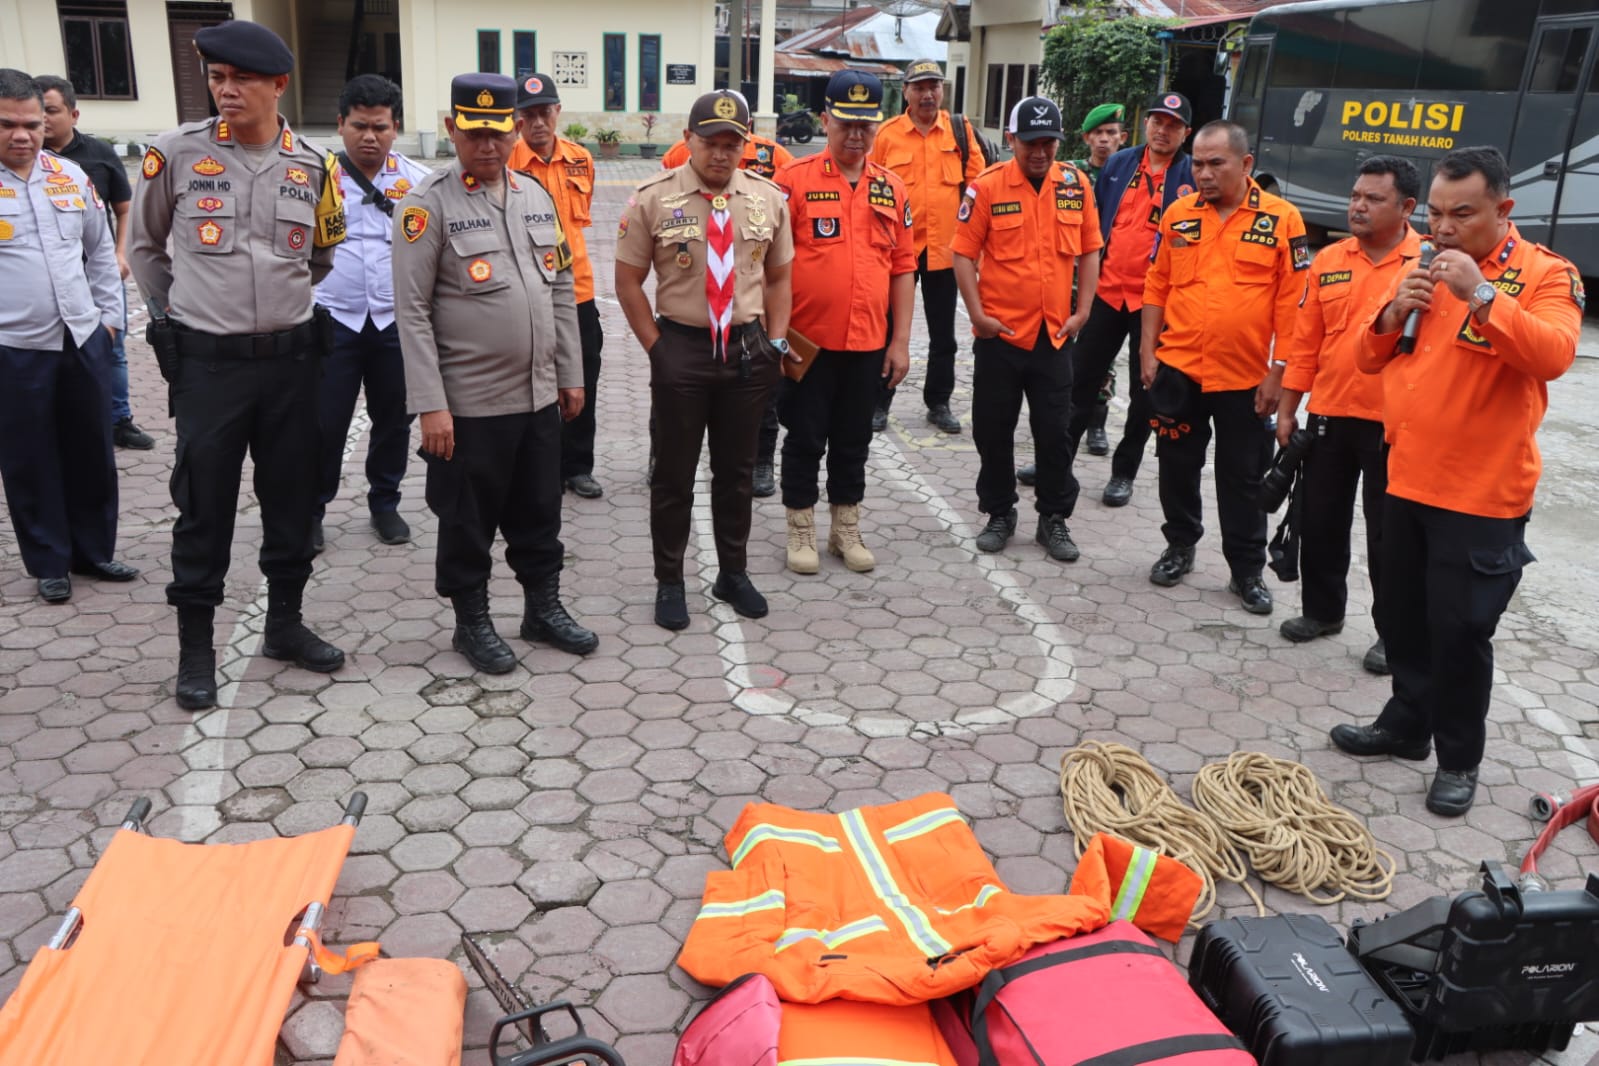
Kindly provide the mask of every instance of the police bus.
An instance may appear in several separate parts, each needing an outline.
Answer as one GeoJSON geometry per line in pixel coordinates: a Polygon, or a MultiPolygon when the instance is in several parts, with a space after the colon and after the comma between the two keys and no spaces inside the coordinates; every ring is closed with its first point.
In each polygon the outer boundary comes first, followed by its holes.
{"type": "Polygon", "coordinates": [[[1454,146],[1495,145],[1506,153],[1512,174],[1513,218],[1524,234],[1574,261],[1584,275],[1599,275],[1599,0],[1313,0],[1264,9],[1250,22],[1230,104],[1230,117],[1249,130],[1259,179],[1272,179],[1310,222],[1331,229],[1345,229],[1347,195],[1359,161],[1375,153],[1410,157],[1430,182],[1432,164],[1454,146]]]}

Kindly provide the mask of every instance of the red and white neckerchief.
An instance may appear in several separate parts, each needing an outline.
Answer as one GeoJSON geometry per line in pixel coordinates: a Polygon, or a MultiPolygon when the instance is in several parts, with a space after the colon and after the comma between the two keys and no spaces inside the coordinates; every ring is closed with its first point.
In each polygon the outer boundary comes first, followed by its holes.
{"type": "Polygon", "coordinates": [[[735,281],[734,233],[726,194],[702,193],[712,206],[706,229],[707,241],[706,290],[713,345],[713,357],[727,362],[727,346],[733,310],[735,281]]]}

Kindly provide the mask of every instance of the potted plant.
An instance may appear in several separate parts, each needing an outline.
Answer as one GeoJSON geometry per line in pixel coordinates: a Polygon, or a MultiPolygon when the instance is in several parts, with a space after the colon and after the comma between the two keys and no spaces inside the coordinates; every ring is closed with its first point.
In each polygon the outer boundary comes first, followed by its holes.
{"type": "Polygon", "coordinates": [[[644,132],[644,139],[640,146],[640,157],[646,159],[652,159],[656,157],[657,147],[652,138],[653,130],[659,121],[660,116],[656,113],[644,113],[641,120],[644,132]]]}
{"type": "Polygon", "coordinates": [[[602,159],[619,159],[621,134],[617,129],[600,129],[595,135],[602,159]]]}
{"type": "Polygon", "coordinates": [[[562,129],[561,133],[567,140],[580,143],[587,137],[590,131],[588,127],[579,122],[574,121],[568,124],[562,129]]]}

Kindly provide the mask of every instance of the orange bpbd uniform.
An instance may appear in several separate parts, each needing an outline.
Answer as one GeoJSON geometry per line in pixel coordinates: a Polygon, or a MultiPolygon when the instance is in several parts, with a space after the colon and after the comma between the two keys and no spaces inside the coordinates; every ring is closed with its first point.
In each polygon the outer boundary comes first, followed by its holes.
{"type": "Polygon", "coordinates": [[[1162,216],[1153,263],[1146,278],[1143,304],[1165,308],[1164,327],[1156,357],[1199,383],[1205,392],[1253,389],[1265,378],[1274,334],[1285,345],[1290,338],[1311,257],[1301,215],[1292,204],[1260,189],[1250,178],[1244,202],[1225,220],[1197,193],[1175,200],[1162,216]]]}
{"type": "MultiPolygon", "coordinates": [[[[771,139],[757,135],[751,135],[747,140],[739,165],[741,169],[749,170],[769,179],[773,177],[776,171],[794,160],[792,153],[771,139]]],[[[686,141],[680,140],[661,157],[663,169],[671,169],[689,162],[689,152],[686,141]]]]}
{"type": "Polygon", "coordinates": [[[903,182],[887,169],[869,161],[859,181],[853,187],[827,151],[795,161],[779,171],[775,179],[787,198],[794,241],[792,327],[821,348],[834,351],[875,351],[885,346],[891,277],[915,272],[916,256],[912,240],[912,212],[903,182]]]}
{"type": "Polygon", "coordinates": [[[1373,333],[1380,308],[1362,324],[1361,366],[1369,372],[1382,372],[1385,436],[1389,444],[1389,494],[1429,506],[1490,518],[1518,518],[1530,512],[1542,465],[1535,435],[1547,409],[1547,383],[1563,375],[1574,363],[1585,298],[1581,277],[1569,261],[1523,238],[1512,224],[1505,239],[1478,266],[1498,291],[1486,324],[1471,319],[1468,306],[1442,284],[1434,285],[1431,308],[1423,315],[1415,349],[1409,356],[1394,353],[1399,334],[1373,333]]]}
{"type": "Polygon", "coordinates": [[[1079,256],[1104,247],[1092,191],[1085,174],[1072,164],[1055,162],[1036,192],[1015,159],[987,168],[966,191],[958,211],[958,226],[952,247],[954,253],[979,262],[979,294],[984,312],[1003,321],[1014,333],[998,337],[1016,347],[1032,351],[1042,326],[1047,327],[1056,349],[1065,342],[1054,338],[1071,314],[1075,260],[1079,256]]]}
{"type": "MultiPolygon", "coordinates": [[[[969,141],[969,156],[964,171],[949,112],[941,111],[933,127],[924,135],[907,114],[898,116],[880,126],[871,159],[893,171],[904,182],[909,193],[913,219],[914,250],[918,257],[926,250],[929,270],[949,269],[953,266],[952,246],[963,189],[984,170],[982,153],[973,134],[969,141]]],[[[964,115],[954,119],[965,123],[964,115]]]]}
{"type": "Polygon", "coordinates": [[[1139,311],[1142,306],[1145,280],[1161,218],[1166,170],[1157,173],[1149,169],[1149,154],[1147,147],[1138,168],[1123,194],[1112,224],[1111,238],[1103,255],[1096,296],[1115,310],[1139,311]]]}
{"type": "Polygon", "coordinates": [[[1357,366],[1364,325],[1386,305],[1399,279],[1414,269],[1422,248],[1419,234],[1407,227],[1403,241],[1379,263],[1372,263],[1353,236],[1324,248],[1314,259],[1286,352],[1278,353],[1289,364],[1283,373],[1282,387],[1309,394],[1308,412],[1317,415],[1382,421],[1382,379],[1364,372],[1357,366]]]}
{"type": "Polygon", "coordinates": [[[536,179],[550,194],[573,257],[574,298],[579,304],[595,299],[593,268],[586,251],[586,236],[583,231],[592,224],[591,209],[594,187],[594,165],[591,153],[580,145],[557,135],[549,161],[542,160],[523,140],[518,139],[508,163],[509,169],[527,174],[536,179]]]}

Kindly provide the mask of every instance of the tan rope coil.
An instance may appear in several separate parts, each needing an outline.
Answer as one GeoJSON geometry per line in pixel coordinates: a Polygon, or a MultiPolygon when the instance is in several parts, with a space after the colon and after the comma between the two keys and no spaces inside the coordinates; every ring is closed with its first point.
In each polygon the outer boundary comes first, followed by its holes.
{"type": "Polygon", "coordinates": [[[1216,879],[1240,884],[1255,902],[1259,913],[1265,914],[1263,902],[1245,880],[1247,873],[1242,857],[1212,819],[1184,804],[1163,778],[1139,753],[1121,744],[1087,740],[1063,755],[1060,776],[1065,818],[1074,835],[1076,852],[1079,857],[1095,832],[1105,832],[1185,863],[1201,875],[1204,883],[1191,920],[1196,923],[1214,908],[1216,879]]]}
{"type": "Polygon", "coordinates": [[[1392,890],[1395,867],[1393,855],[1377,846],[1371,832],[1350,812],[1331,803],[1310,770],[1301,764],[1255,752],[1237,752],[1222,762],[1206,764],[1198,773],[1192,786],[1195,805],[1214,820],[1234,846],[1242,850],[1264,881],[1301,895],[1318,904],[1330,904],[1346,898],[1369,901],[1386,899],[1392,890]]]}

